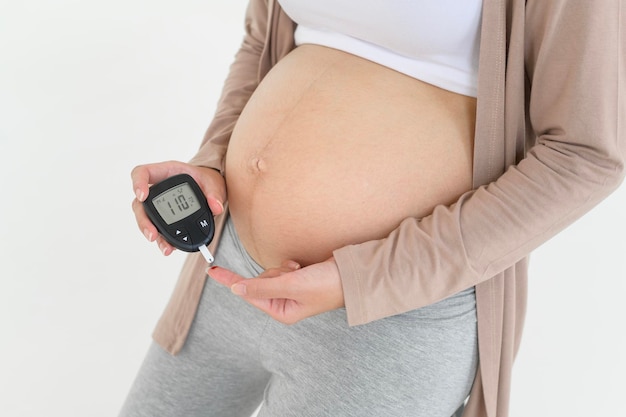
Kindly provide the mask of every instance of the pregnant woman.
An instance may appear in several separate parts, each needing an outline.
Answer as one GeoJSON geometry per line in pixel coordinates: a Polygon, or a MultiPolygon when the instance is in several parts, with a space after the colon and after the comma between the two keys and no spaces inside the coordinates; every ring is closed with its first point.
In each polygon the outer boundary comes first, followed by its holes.
{"type": "Polygon", "coordinates": [[[167,255],[174,249],[160,237],[141,207],[150,185],[182,171],[196,178],[217,218],[218,230],[212,248],[217,258],[209,270],[200,255],[190,254],[168,307],[154,332],[155,339],[122,410],[120,416],[249,416],[261,402],[260,416],[366,416],[507,416],[512,363],[519,344],[526,300],[527,254],[595,206],[619,185],[624,175],[625,31],[622,26],[626,13],[621,1],[590,2],[586,0],[357,1],[250,0],[246,17],[246,35],[225,84],[216,114],[196,156],[188,163],[172,161],[138,166],[133,170],[134,208],[140,230],[167,255]]]}

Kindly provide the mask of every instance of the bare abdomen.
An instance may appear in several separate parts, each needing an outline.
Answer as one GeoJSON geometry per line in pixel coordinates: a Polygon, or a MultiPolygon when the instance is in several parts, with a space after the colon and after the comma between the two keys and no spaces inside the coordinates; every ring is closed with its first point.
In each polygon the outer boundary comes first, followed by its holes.
{"type": "Polygon", "coordinates": [[[446,91],[349,54],[320,46],[305,45],[296,49],[272,69],[255,92],[241,115],[230,142],[226,163],[226,178],[231,215],[244,246],[255,260],[265,267],[277,266],[283,259],[293,259],[304,265],[327,259],[334,249],[345,245],[384,237],[406,217],[424,217],[437,205],[451,203],[471,186],[475,99],[446,91]]]}

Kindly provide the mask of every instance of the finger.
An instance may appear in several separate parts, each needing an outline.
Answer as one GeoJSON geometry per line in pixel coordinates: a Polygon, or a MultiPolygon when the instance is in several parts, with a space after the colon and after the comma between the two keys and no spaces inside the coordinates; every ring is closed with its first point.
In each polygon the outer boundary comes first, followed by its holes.
{"type": "Polygon", "coordinates": [[[206,271],[209,277],[221,284],[230,288],[237,283],[246,279],[243,277],[227,269],[216,266],[213,266],[206,271]]]}
{"type": "Polygon", "coordinates": [[[150,165],[142,165],[134,168],[131,172],[131,177],[133,189],[136,197],[139,202],[143,202],[148,194],[148,190],[150,182],[150,165]]]}
{"type": "Polygon", "coordinates": [[[135,167],[131,172],[131,178],[133,187],[136,197],[140,202],[144,201],[148,194],[149,186],[167,178],[177,172],[181,170],[184,164],[176,161],[169,161],[165,162],[141,165],[135,167]]]}
{"type": "Polygon", "coordinates": [[[234,283],[231,287],[231,290],[234,294],[254,299],[295,299],[295,294],[294,290],[290,284],[289,278],[291,275],[288,273],[270,279],[256,278],[248,279],[234,283]]]}
{"type": "Polygon", "coordinates": [[[218,215],[224,213],[224,203],[226,195],[224,179],[221,173],[214,169],[206,167],[194,167],[194,171],[189,173],[195,178],[207,199],[209,207],[214,215],[218,215]]]}
{"type": "Polygon", "coordinates": [[[211,195],[212,196],[207,196],[207,202],[212,213],[216,216],[222,214],[224,211],[224,207],[222,202],[217,198],[211,195]]]}
{"type": "Polygon", "coordinates": [[[171,245],[160,235],[159,235],[156,240],[158,246],[160,250],[164,256],[168,256],[175,251],[175,248],[171,245]]]}
{"type": "Polygon", "coordinates": [[[281,266],[288,268],[292,270],[296,270],[301,268],[300,264],[298,262],[291,260],[286,260],[282,262],[281,266]]]}
{"type": "Polygon", "coordinates": [[[277,268],[273,268],[267,269],[257,276],[257,278],[273,278],[281,275],[287,273],[292,272],[299,269],[292,264],[287,263],[283,263],[283,266],[277,268]]]}
{"type": "Polygon", "coordinates": [[[156,239],[158,235],[158,231],[151,221],[149,219],[145,213],[142,203],[138,199],[133,199],[132,205],[132,209],[134,213],[137,225],[139,229],[148,241],[152,242],[156,239]]]}

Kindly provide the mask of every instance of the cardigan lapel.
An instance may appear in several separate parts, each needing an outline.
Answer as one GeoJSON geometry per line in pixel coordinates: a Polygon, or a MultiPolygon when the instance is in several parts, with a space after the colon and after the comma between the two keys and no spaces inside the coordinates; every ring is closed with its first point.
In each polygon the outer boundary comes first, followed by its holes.
{"type": "MultiPolygon", "coordinates": [[[[483,0],[483,6],[479,63],[477,114],[475,134],[473,168],[473,183],[474,189],[487,184],[499,177],[504,172],[504,108],[507,34],[506,30],[507,12],[505,0],[483,0]]],[[[501,333],[493,323],[487,326],[481,326],[479,321],[479,357],[491,359],[487,361],[480,361],[480,368],[466,412],[472,415],[485,415],[495,417],[497,409],[498,397],[499,368],[501,349],[501,333]]],[[[492,279],[476,286],[477,310],[478,316],[496,318],[495,300],[501,299],[503,281],[492,279]]]]}
{"type": "Polygon", "coordinates": [[[503,144],[504,128],[504,100],[506,33],[506,3],[501,0],[484,0],[483,5],[479,63],[477,114],[474,149],[473,182],[474,188],[488,183],[499,177],[503,171],[503,165],[501,159],[504,152],[503,144]]]}

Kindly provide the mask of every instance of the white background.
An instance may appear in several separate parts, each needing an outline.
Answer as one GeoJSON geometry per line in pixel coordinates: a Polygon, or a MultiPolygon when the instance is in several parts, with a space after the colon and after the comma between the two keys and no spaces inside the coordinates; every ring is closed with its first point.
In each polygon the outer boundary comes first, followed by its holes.
{"type": "MultiPolygon", "coordinates": [[[[137,232],[130,206],[133,195],[128,174],[135,164],[172,159],[187,160],[192,156],[211,117],[228,66],[241,39],[245,1],[187,0],[175,2],[127,0],[93,1],[55,0],[0,1],[0,250],[0,416],[116,416],[150,340],[151,331],[171,291],[184,256],[180,252],[166,259],[137,232]]],[[[511,416],[555,416],[625,415],[626,337],[624,329],[626,276],[626,185],[581,220],[533,254],[529,309],[522,349],[516,364],[511,416]]]]}

